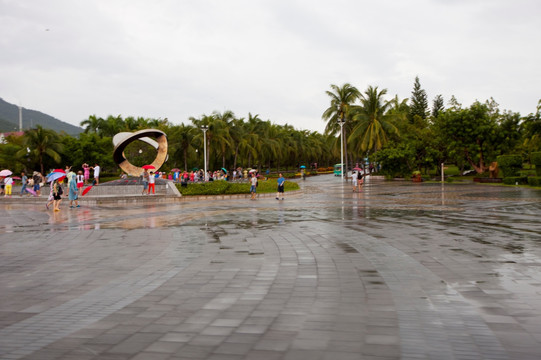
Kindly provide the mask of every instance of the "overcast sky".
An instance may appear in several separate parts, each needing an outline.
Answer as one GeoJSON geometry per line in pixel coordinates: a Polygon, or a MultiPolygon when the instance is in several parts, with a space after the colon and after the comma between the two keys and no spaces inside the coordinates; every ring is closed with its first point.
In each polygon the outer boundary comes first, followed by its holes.
{"type": "Polygon", "coordinates": [[[363,91],[370,85],[388,89],[389,99],[395,95],[402,99],[411,96],[415,76],[419,76],[431,104],[434,97],[440,93],[446,102],[454,95],[464,106],[493,97],[503,110],[511,110],[525,115],[534,112],[541,93],[541,0],[396,0],[392,1],[246,0],[187,1],[87,0],[0,0],[0,98],[28,109],[38,110],[75,125],[93,114],[103,117],[112,115],[166,118],[174,124],[189,123],[188,118],[230,109],[239,117],[258,114],[264,120],[322,132],[325,124],[320,115],[330,105],[326,92],[332,84],[341,85],[348,82],[363,91]]]}

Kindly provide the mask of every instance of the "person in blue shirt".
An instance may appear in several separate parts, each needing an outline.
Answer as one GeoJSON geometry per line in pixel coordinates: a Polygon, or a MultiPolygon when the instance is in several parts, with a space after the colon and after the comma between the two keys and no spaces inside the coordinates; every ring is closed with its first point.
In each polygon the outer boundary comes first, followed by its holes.
{"type": "Polygon", "coordinates": [[[285,179],[282,174],[281,172],[277,181],[278,186],[277,191],[276,200],[279,200],[280,194],[281,192],[282,200],[284,200],[284,187],[285,179]]]}

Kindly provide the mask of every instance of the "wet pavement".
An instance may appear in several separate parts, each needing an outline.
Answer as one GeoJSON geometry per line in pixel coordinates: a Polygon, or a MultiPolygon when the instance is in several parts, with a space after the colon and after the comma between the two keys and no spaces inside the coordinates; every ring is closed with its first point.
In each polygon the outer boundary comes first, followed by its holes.
{"type": "Polygon", "coordinates": [[[82,208],[70,209],[66,206],[58,213],[45,210],[44,201],[0,202],[0,359],[379,359],[540,359],[541,354],[541,191],[518,188],[473,184],[437,184],[371,181],[357,194],[332,175],[309,178],[300,184],[302,189],[280,201],[270,198],[163,202],[159,201],[81,202],[82,208]]]}

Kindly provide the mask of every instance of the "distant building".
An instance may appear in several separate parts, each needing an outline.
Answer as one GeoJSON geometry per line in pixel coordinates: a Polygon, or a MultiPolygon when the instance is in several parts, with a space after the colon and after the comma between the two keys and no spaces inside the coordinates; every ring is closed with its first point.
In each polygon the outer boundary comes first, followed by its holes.
{"type": "Polygon", "coordinates": [[[0,142],[1,144],[5,144],[6,142],[6,137],[11,136],[15,136],[17,137],[22,136],[24,135],[24,131],[19,131],[15,132],[10,132],[0,133],[0,142]]]}

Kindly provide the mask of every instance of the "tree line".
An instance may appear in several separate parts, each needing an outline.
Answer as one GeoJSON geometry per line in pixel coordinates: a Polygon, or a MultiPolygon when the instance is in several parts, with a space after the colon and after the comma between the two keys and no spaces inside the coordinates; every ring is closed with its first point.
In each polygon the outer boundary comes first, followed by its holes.
{"type": "MultiPolygon", "coordinates": [[[[487,171],[489,165],[499,155],[520,154],[527,163],[532,152],[541,151],[541,100],[537,105],[536,111],[526,116],[510,111],[500,111],[498,104],[492,99],[464,107],[452,96],[446,104],[442,95],[435,96],[430,106],[425,90],[416,76],[410,99],[387,98],[387,89],[369,86],[362,92],[351,84],[331,85],[326,93],[329,97],[328,107],[322,105],[322,118],[326,125],[324,133],[296,129],[290,125],[279,125],[250,113],[245,117],[238,117],[233,111],[215,112],[188,119],[189,123],[176,125],[165,119],[153,119],[138,117],[109,116],[104,118],[93,115],[80,122],[85,131],[76,137],[37,126],[20,137],[9,137],[0,147],[0,167],[17,171],[38,169],[43,172],[61,166],[99,163],[107,173],[115,174],[120,171],[112,159],[113,148],[112,137],[119,132],[131,132],[152,127],[168,134],[169,158],[161,170],[203,168],[204,138],[206,142],[208,169],[233,169],[239,167],[265,169],[295,169],[302,165],[331,166],[340,161],[341,134],[343,138],[345,161],[350,170],[356,163],[364,163],[364,158],[381,165],[381,171],[392,176],[406,176],[415,171],[428,171],[443,163],[457,164],[461,169],[472,169],[479,173],[487,171]]],[[[134,142],[125,149],[125,154],[132,164],[140,165],[151,162],[155,155],[155,149],[143,142],[134,142]]]]}
{"type": "Polygon", "coordinates": [[[416,76],[410,99],[401,99],[397,97],[385,99],[388,90],[370,86],[363,92],[350,84],[339,86],[333,84],[327,94],[330,98],[330,106],[323,112],[323,119],[327,120],[326,134],[340,134],[341,129],[344,142],[345,160],[349,167],[367,157],[373,162],[381,163],[383,173],[393,176],[406,176],[415,171],[427,172],[442,163],[450,163],[458,165],[462,169],[472,169],[479,174],[487,171],[491,162],[496,161],[497,155],[520,154],[526,163],[530,163],[532,153],[541,150],[541,99],[538,103],[535,113],[524,116],[512,111],[500,111],[499,106],[492,98],[483,103],[478,101],[467,107],[463,107],[453,95],[446,105],[442,95],[435,96],[430,107],[426,91],[422,89],[419,78],[416,76]]]}

